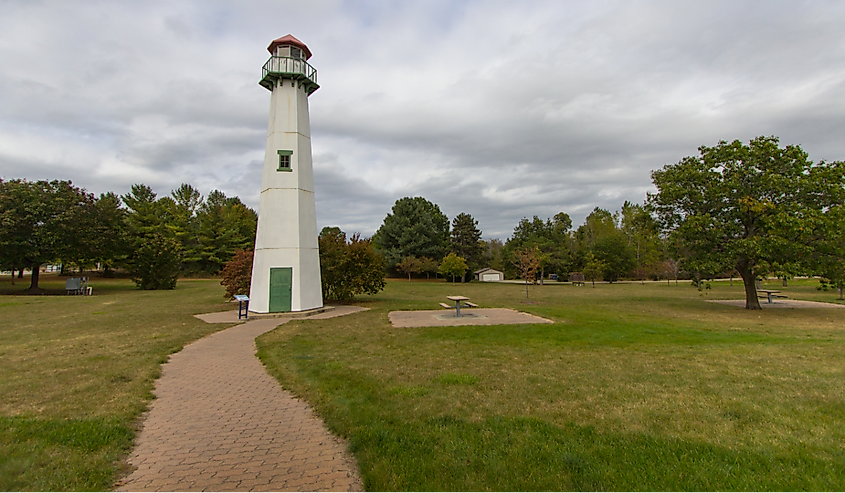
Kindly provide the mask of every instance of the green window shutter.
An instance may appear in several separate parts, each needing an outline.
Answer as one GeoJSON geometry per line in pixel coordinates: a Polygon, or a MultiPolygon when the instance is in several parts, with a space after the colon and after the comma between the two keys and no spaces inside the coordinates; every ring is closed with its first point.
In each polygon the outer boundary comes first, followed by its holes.
{"type": "Polygon", "coordinates": [[[279,163],[277,171],[292,171],[291,162],[292,150],[279,150],[277,151],[279,158],[279,163]]]}

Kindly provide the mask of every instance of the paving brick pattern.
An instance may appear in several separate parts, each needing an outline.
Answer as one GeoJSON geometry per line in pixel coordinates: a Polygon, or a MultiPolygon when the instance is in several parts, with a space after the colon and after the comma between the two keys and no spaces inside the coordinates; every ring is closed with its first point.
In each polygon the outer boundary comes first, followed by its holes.
{"type": "MultiPolygon", "coordinates": [[[[249,322],[217,333],[191,344],[171,357],[156,385],[156,399],[152,402],[129,463],[137,468],[119,486],[119,491],[362,491],[361,483],[354,460],[348,452],[345,442],[329,433],[322,422],[304,402],[283,391],[255,356],[254,338],[287,321],[283,319],[263,319],[249,322]]],[[[341,312],[314,317],[323,318],[349,313],[341,312]]]]}

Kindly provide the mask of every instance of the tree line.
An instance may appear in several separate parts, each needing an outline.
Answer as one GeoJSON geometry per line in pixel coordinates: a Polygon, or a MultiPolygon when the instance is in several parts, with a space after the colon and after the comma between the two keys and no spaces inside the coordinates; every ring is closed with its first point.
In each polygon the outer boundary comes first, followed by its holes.
{"type": "Polygon", "coordinates": [[[570,272],[589,271],[597,277],[613,281],[623,276],[658,276],[664,274],[668,252],[656,221],[642,205],[625,202],[620,212],[613,213],[597,207],[577,229],[573,229],[571,217],[564,211],[544,220],[535,215],[532,219],[523,218],[515,227],[511,236],[505,241],[498,239],[483,240],[477,221],[470,214],[462,212],[450,221],[437,205],[421,197],[405,197],[397,201],[372,239],[377,249],[384,257],[387,269],[408,276],[444,273],[443,262],[448,265],[461,260],[465,263],[463,271],[454,275],[466,282],[469,273],[485,267],[501,270],[509,277],[519,277],[520,253],[526,250],[536,253],[538,264],[537,276],[540,280],[552,273],[567,279],[570,272]]]}
{"type": "Polygon", "coordinates": [[[166,196],[158,197],[151,187],[141,184],[133,185],[128,193],[121,196],[109,191],[97,197],[69,181],[31,181],[17,179],[0,181],[0,269],[21,272],[28,268],[32,273],[30,289],[38,290],[40,266],[60,263],[63,271],[87,269],[99,265],[107,276],[117,269],[126,270],[142,289],[165,289],[174,287],[178,275],[215,275],[232,259],[236,250],[250,248],[254,243],[258,215],[236,197],[229,197],[216,189],[204,197],[190,184],[183,184],[166,196]]]}
{"type": "MultiPolygon", "coordinates": [[[[321,263],[325,278],[324,297],[345,299],[354,294],[380,290],[383,270],[403,275],[442,275],[466,281],[468,272],[490,266],[509,275],[542,280],[555,273],[561,281],[576,272],[591,280],[692,278],[697,284],[717,276],[739,275],[746,288],[746,308],[759,309],[754,281],[773,274],[785,280],[799,275],[820,275],[823,287],[845,289],[845,162],[812,162],[799,145],[781,146],[777,137],[757,137],[748,143],[720,141],[715,147],[700,146],[698,154],[651,172],[656,190],[641,204],[625,202],[617,212],[595,208],[576,229],[565,211],[548,218],[521,219],[507,240],[483,240],[477,221],[464,211],[450,221],[437,205],[419,196],[398,199],[371,240],[347,236],[337,228],[325,228],[320,236],[321,263]]],[[[79,268],[99,264],[108,272],[116,266],[128,270],[142,289],[172,288],[179,274],[217,274],[238,250],[248,250],[254,243],[257,215],[237,198],[215,190],[206,198],[187,183],[159,199],[149,186],[135,185],[123,197],[110,192],[96,197],[68,181],[0,180],[0,270],[33,270],[31,289],[37,289],[39,267],[50,262],[79,268]]]]}
{"type": "Polygon", "coordinates": [[[550,273],[565,281],[570,273],[580,273],[587,279],[665,279],[692,278],[696,284],[718,276],[741,276],[746,290],[746,308],[759,309],[755,282],[765,276],[777,276],[785,280],[800,275],[820,275],[823,288],[836,287],[842,297],[845,277],[845,162],[812,162],[799,145],[781,146],[777,137],[757,137],[748,143],[720,141],[715,147],[701,146],[698,156],[691,156],[652,172],[652,180],[658,192],[648,194],[643,204],[625,202],[616,213],[596,207],[575,230],[569,215],[562,211],[550,218],[522,218],[507,240],[482,240],[477,221],[463,211],[450,222],[437,205],[421,197],[398,199],[371,240],[384,257],[387,270],[410,276],[440,272],[449,255],[464,260],[469,271],[488,266],[505,272],[509,277],[523,277],[526,271],[541,282],[550,273]]]}

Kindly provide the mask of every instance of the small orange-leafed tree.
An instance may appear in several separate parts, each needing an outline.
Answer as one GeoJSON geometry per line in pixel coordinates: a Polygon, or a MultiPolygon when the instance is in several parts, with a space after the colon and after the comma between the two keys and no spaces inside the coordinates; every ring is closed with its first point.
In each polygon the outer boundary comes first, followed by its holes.
{"type": "Polygon", "coordinates": [[[430,273],[437,273],[440,265],[438,261],[434,259],[424,256],[419,258],[420,266],[420,271],[426,274],[428,280],[430,277],[430,273]]]}
{"type": "Polygon", "coordinates": [[[411,281],[411,275],[418,273],[422,271],[422,264],[420,260],[413,256],[406,256],[396,265],[396,269],[401,272],[408,274],[408,280],[411,281]]]}
{"type": "Polygon", "coordinates": [[[532,248],[524,248],[515,250],[515,265],[521,277],[525,280],[526,294],[526,301],[529,301],[529,280],[532,284],[536,283],[536,275],[540,268],[541,261],[539,248],[535,246],[532,248]]]}
{"type": "Polygon", "coordinates": [[[225,264],[221,272],[222,276],[221,285],[225,286],[226,292],[224,296],[228,299],[232,299],[236,295],[248,295],[250,290],[252,263],[253,263],[253,250],[236,250],[235,254],[232,260],[225,264]]]}

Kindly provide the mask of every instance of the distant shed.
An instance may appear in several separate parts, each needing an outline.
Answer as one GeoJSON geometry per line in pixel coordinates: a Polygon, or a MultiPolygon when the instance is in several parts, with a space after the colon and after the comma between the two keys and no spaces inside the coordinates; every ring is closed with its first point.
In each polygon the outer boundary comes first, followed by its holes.
{"type": "Polygon", "coordinates": [[[504,281],[504,272],[496,270],[488,267],[486,268],[480,269],[474,272],[474,276],[475,280],[488,282],[504,281]]]}

